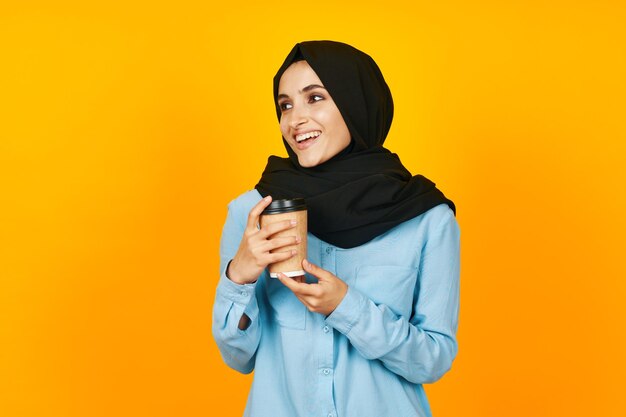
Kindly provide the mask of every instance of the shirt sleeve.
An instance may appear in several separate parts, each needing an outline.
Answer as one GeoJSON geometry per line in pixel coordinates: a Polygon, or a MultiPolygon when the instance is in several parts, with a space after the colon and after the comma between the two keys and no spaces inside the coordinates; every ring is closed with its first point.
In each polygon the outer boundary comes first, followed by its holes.
{"type": "Polygon", "coordinates": [[[457,329],[459,305],[460,251],[460,230],[457,222],[450,209],[444,217],[433,234],[429,235],[423,248],[415,291],[413,310],[410,320],[396,314],[384,304],[376,304],[357,289],[350,287],[341,303],[327,318],[326,322],[348,337],[352,345],[366,358],[372,360],[379,360],[391,371],[414,383],[431,383],[442,377],[450,368],[457,351],[456,333],[457,329]]]}
{"type": "Polygon", "coordinates": [[[250,373],[254,368],[255,356],[261,334],[261,327],[259,319],[259,310],[255,292],[257,283],[249,284],[238,284],[230,280],[225,273],[230,260],[235,256],[245,229],[236,210],[236,202],[231,202],[228,206],[228,214],[222,233],[220,244],[220,274],[213,307],[212,332],[223,359],[228,366],[242,373],[250,373]],[[248,328],[242,331],[238,327],[239,321],[244,313],[249,317],[251,322],[248,328]]]}

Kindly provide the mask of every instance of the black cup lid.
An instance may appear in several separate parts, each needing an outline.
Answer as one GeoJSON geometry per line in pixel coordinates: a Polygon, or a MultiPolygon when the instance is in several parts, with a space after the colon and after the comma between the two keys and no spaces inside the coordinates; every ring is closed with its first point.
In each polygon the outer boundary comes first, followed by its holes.
{"type": "Polygon", "coordinates": [[[293,199],[287,199],[275,200],[270,203],[270,205],[266,207],[262,213],[262,215],[275,214],[290,212],[295,211],[305,210],[307,209],[304,198],[295,198],[293,199]]]}

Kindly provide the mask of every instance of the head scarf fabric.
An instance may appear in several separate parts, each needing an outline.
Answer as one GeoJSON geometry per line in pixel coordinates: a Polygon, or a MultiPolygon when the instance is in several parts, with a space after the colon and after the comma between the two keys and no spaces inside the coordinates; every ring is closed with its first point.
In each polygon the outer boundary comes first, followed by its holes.
{"type": "Polygon", "coordinates": [[[283,137],[283,141],[289,158],[270,156],[261,178],[255,187],[262,196],[271,195],[274,200],[286,198],[304,198],[308,208],[308,231],[322,240],[342,248],[353,248],[369,241],[405,221],[415,217],[442,203],[447,203],[456,215],[456,206],[439,191],[433,182],[421,175],[413,176],[401,163],[398,156],[383,147],[393,116],[393,100],[389,89],[378,66],[370,56],[347,44],[331,41],[307,41],[295,45],[273,79],[274,100],[279,121],[281,117],[281,110],[277,103],[279,81],[285,70],[295,61],[305,59],[318,76],[340,111],[351,135],[351,143],[343,150],[325,162],[310,168],[300,166],[296,155],[283,137]]]}

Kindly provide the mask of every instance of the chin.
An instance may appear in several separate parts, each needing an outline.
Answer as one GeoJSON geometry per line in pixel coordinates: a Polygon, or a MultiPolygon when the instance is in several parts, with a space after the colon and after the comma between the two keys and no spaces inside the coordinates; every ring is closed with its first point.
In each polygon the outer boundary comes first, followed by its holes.
{"type": "Polygon", "coordinates": [[[305,168],[310,168],[318,165],[324,162],[325,161],[306,159],[298,158],[298,162],[300,165],[301,166],[305,168]]]}

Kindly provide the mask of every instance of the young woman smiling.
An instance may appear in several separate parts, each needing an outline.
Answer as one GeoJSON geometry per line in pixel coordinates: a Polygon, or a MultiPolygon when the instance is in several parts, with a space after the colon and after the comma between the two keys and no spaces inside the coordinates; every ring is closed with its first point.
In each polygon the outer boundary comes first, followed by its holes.
{"type": "Polygon", "coordinates": [[[274,78],[274,98],[287,158],[271,156],[258,184],[229,203],[220,246],[220,275],[213,312],[213,334],[226,364],[241,373],[255,372],[244,415],[259,417],[332,416],[379,417],[432,416],[422,384],[436,381],[450,368],[457,351],[456,335],[459,303],[460,235],[454,204],[423,175],[412,176],[396,156],[382,146],[393,119],[393,99],[380,70],[371,57],[347,44],[329,41],[311,41],[296,44],[274,78]],[[273,238],[276,233],[295,227],[290,222],[276,223],[262,228],[258,226],[260,213],[275,199],[304,197],[308,208],[308,251],[302,265],[306,277],[270,279],[266,266],[295,255],[278,249],[296,243],[296,237],[273,238]]]}

